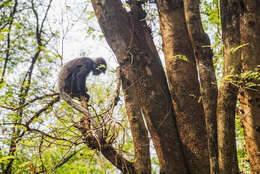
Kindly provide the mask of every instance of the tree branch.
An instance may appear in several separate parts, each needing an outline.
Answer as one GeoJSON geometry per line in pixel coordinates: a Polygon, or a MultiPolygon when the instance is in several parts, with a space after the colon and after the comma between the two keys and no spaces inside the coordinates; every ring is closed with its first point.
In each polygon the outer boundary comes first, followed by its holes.
{"type": "MultiPolygon", "coordinates": [[[[17,10],[18,2],[18,0],[15,0],[15,4],[14,5],[13,10],[10,15],[9,18],[9,20],[6,25],[8,25],[9,24],[7,36],[7,42],[6,55],[4,64],[2,73],[0,81],[0,84],[3,83],[5,74],[6,72],[7,66],[9,59],[10,54],[11,40],[10,38],[12,25],[14,20],[14,16],[17,10]]],[[[1,27],[3,28],[6,26],[1,27]]]]}

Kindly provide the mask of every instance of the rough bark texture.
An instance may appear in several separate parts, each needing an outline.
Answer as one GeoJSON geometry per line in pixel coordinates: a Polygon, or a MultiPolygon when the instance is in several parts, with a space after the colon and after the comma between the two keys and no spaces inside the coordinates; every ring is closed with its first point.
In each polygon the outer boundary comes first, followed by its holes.
{"type": "MultiPolygon", "coordinates": [[[[241,116],[244,127],[246,144],[246,147],[251,167],[252,173],[255,174],[260,174],[260,85],[260,81],[255,79],[243,79],[249,82],[253,82],[259,86],[252,89],[243,88],[240,93],[240,97],[242,117],[241,116]]],[[[248,72],[248,71],[260,73],[259,66],[257,70],[257,68],[260,64],[260,4],[260,0],[255,0],[247,1],[243,0],[241,3],[242,12],[241,17],[241,44],[249,44],[242,48],[241,56],[242,60],[242,72],[248,72]]]]}
{"type": "Polygon", "coordinates": [[[182,147],[177,132],[175,117],[166,78],[158,54],[152,41],[150,31],[143,19],[144,14],[140,6],[135,5],[128,14],[123,8],[120,0],[92,0],[92,3],[101,28],[108,43],[114,52],[121,67],[123,79],[127,85],[135,90],[135,94],[143,113],[159,159],[161,169],[160,173],[183,174],[187,173],[187,168],[184,160],[182,147]]]}
{"type": "Polygon", "coordinates": [[[221,10],[222,34],[224,45],[224,71],[223,78],[220,84],[217,113],[218,129],[219,164],[220,174],[239,174],[237,155],[235,133],[235,113],[237,100],[237,96],[238,90],[234,83],[232,76],[240,74],[241,67],[240,50],[234,51],[240,44],[239,17],[239,0],[220,0],[221,10]]]}
{"type": "Polygon", "coordinates": [[[171,88],[171,93],[174,106],[176,112],[178,129],[183,145],[186,160],[191,174],[209,174],[209,163],[207,143],[207,137],[204,113],[202,104],[199,100],[200,95],[198,78],[194,55],[191,43],[189,37],[185,21],[183,1],[162,0],[157,0],[157,6],[159,11],[160,23],[160,27],[162,35],[163,45],[163,49],[166,61],[166,65],[168,81],[171,88]],[[183,60],[182,58],[187,58],[187,60],[183,60]]]}
{"type": "Polygon", "coordinates": [[[107,145],[103,144],[100,150],[104,157],[107,159],[115,166],[119,169],[125,174],[137,174],[137,173],[134,166],[132,162],[130,162],[123,158],[122,157],[110,144],[106,146],[107,145]]]}
{"type": "Polygon", "coordinates": [[[210,41],[208,35],[204,32],[200,16],[199,5],[199,0],[184,0],[185,15],[188,31],[192,44],[199,72],[201,89],[202,89],[202,96],[204,111],[206,119],[206,124],[208,136],[208,143],[210,162],[210,173],[218,173],[217,140],[217,129],[216,118],[217,96],[217,88],[215,72],[213,65],[213,53],[210,47],[210,41]]]}
{"type": "MultiPolygon", "coordinates": [[[[122,86],[124,95],[127,114],[130,125],[133,138],[135,155],[134,165],[138,174],[146,174],[151,173],[151,163],[150,156],[148,132],[143,119],[140,106],[137,101],[134,88],[131,88],[126,82],[128,81],[123,78],[122,79],[122,86]]],[[[122,77],[124,77],[123,74],[122,77]]]]}

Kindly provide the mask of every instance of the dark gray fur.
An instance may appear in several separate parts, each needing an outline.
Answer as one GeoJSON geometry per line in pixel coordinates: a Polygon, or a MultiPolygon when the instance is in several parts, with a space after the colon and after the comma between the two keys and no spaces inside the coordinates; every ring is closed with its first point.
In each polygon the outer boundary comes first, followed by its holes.
{"type": "Polygon", "coordinates": [[[85,97],[87,101],[88,101],[90,97],[87,92],[86,83],[86,79],[91,71],[94,75],[98,75],[102,73],[102,72],[105,73],[107,64],[103,58],[97,58],[94,62],[91,58],[85,57],[80,57],[82,58],[77,58],[70,61],[63,66],[59,74],[58,89],[59,87],[60,94],[63,99],[65,98],[63,94],[65,93],[71,97],[76,97],[80,98],[81,96],[85,97]],[[100,67],[98,66],[103,65],[100,67]]]}

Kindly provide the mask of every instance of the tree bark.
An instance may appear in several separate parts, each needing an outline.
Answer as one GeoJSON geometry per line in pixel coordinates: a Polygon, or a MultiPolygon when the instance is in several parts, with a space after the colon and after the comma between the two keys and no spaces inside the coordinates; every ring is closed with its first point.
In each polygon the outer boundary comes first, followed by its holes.
{"type": "Polygon", "coordinates": [[[151,136],[159,159],[161,169],[160,173],[183,174],[187,173],[187,168],[184,160],[183,151],[177,131],[175,117],[165,74],[157,52],[151,37],[150,30],[143,19],[145,17],[143,11],[136,1],[135,5],[131,9],[129,13],[123,8],[120,0],[92,0],[92,3],[101,28],[109,45],[115,54],[121,67],[123,78],[128,86],[134,89],[136,97],[144,115],[151,136]]]}
{"type": "Polygon", "coordinates": [[[218,120],[218,134],[219,156],[219,168],[221,174],[239,174],[237,155],[235,133],[235,114],[237,99],[238,88],[234,84],[236,79],[234,77],[240,74],[241,66],[240,53],[240,49],[236,50],[239,47],[240,43],[239,6],[239,0],[220,0],[221,14],[222,30],[222,34],[224,45],[224,71],[222,80],[220,86],[218,100],[217,116],[218,120]]]}
{"type": "Polygon", "coordinates": [[[218,92],[216,79],[215,72],[213,65],[213,53],[210,47],[210,41],[208,35],[204,31],[202,25],[200,14],[199,5],[199,0],[184,0],[185,15],[188,31],[192,44],[196,60],[197,68],[198,66],[200,80],[200,84],[202,91],[202,96],[204,111],[206,119],[206,123],[208,138],[208,143],[210,162],[210,173],[218,173],[218,160],[217,135],[216,111],[217,105],[217,94],[218,92]]]}
{"type": "Polygon", "coordinates": [[[189,37],[185,21],[183,1],[162,0],[158,0],[157,4],[160,20],[160,27],[162,35],[163,45],[163,49],[166,61],[167,74],[169,85],[171,89],[171,93],[174,106],[176,112],[178,129],[184,148],[185,158],[188,164],[190,174],[209,174],[209,163],[207,143],[207,136],[205,122],[205,118],[202,104],[199,100],[200,96],[198,77],[194,55],[191,43],[189,37]]]}
{"type": "MultiPolygon", "coordinates": [[[[135,155],[134,164],[137,174],[146,174],[151,173],[151,168],[150,151],[150,147],[149,143],[148,132],[143,119],[140,106],[137,101],[134,88],[132,88],[126,83],[127,81],[126,79],[122,78],[122,85],[124,96],[126,109],[130,125],[133,138],[135,155]]],[[[123,73],[120,77],[124,77],[123,73]]]]}
{"type": "Polygon", "coordinates": [[[252,83],[256,85],[251,88],[246,85],[241,89],[240,94],[240,107],[242,115],[241,117],[245,132],[246,148],[251,166],[251,170],[253,174],[260,174],[260,111],[260,82],[259,78],[260,68],[260,57],[259,59],[260,51],[260,0],[253,0],[249,1],[241,0],[241,6],[242,10],[241,19],[241,45],[246,44],[246,46],[242,47],[241,57],[242,61],[242,73],[258,73],[258,79],[251,77],[253,78],[241,79],[248,83],[252,83]]]}

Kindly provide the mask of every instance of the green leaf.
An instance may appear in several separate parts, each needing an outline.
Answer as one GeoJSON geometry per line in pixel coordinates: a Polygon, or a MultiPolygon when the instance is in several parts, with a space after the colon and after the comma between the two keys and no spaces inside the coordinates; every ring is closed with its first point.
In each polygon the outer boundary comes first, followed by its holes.
{"type": "Polygon", "coordinates": [[[4,38],[4,34],[2,32],[0,35],[0,41],[4,38]]]}
{"type": "Polygon", "coordinates": [[[178,59],[188,62],[188,58],[184,55],[178,54],[180,55],[176,55],[169,58],[175,59],[178,59]]]}
{"type": "Polygon", "coordinates": [[[1,84],[0,82],[0,89],[1,89],[6,86],[6,82],[2,82],[1,84]]]}
{"type": "Polygon", "coordinates": [[[88,21],[95,17],[95,13],[94,12],[91,14],[90,15],[87,19],[87,21],[88,21]]]}
{"type": "Polygon", "coordinates": [[[1,158],[0,159],[0,163],[3,163],[9,161],[10,159],[14,159],[16,157],[12,156],[5,156],[1,158]]]}
{"type": "Polygon", "coordinates": [[[16,22],[13,23],[19,30],[22,26],[20,23],[16,22]]]}
{"type": "Polygon", "coordinates": [[[245,44],[239,45],[238,47],[232,48],[230,50],[233,55],[238,49],[239,49],[245,46],[249,45],[249,43],[247,43],[245,44]]]}

